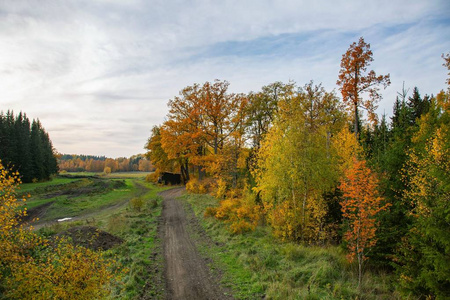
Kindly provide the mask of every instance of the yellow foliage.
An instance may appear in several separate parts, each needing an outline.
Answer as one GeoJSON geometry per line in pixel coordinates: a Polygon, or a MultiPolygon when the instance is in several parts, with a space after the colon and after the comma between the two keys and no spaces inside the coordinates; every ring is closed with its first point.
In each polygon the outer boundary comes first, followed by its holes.
{"type": "Polygon", "coordinates": [[[212,182],[211,179],[207,179],[200,181],[199,180],[195,178],[191,178],[186,185],[186,189],[189,193],[196,194],[206,194],[210,192],[212,182]]]}
{"type": "Polygon", "coordinates": [[[220,206],[216,208],[208,208],[205,212],[205,216],[214,216],[216,219],[221,220],[229,224],[229,229],[232,233],[239,234],[254,230],[258,224],[262,215],[262,211],[260,206],[254,203],[250,195],[245,195],[247,196],[237,198],[235,197],[230,197],[220,202],[220,206]]]}
{"type": "Polygon", "coordinates": [[[20,182],[19,173],[12,173],[3,167],[0,160],[0,284],[4,285],[4,296],[14,299],[97,299],[108,295],[110,291],[108,287],[109,282],[118,275],[118,271],[110,271],[111,267],[115,262],[104,258],[100,252],[96,252],[80,247],[75,247],[64,241],[57,242],[55,247],[50,246],[50,242],[41,238],[33,232],[31,227],[25,227],[18,223],[18,217],[26,215],[26,210],[20,210],[19,206],[23,205],[26,199],[17,200],[16,191],[20,182]]]}
{"type": "Polygon", "coordinates": [[[339,167],[342,173],[353,165],[353,158],[361,158],[363,154],[363,148],[358,142],[354,133],[351,133],[348,128],[343,128],[336,136],[332,141],[332,145],[337,154],[339,167]]]}
{"type": "Polygon", "coordinates": [[[12,269],[11,276],[6,279],[6,283],[10,287],[7,292],[7,296],[16,299],[97,299],[106,297],[110,292],[110,288],[109,283],[114,279],[115,275],[109,270],[115,262],[104,258],[101,252],[93,251],[83,247],[74,246],[66,241],[62,240],[57,242],[57,245],[43,256],[34,259],[30,257],[22,263],[17,265],[12,269]]]}
{"type": "Polygon", "coordinates": [[[219,178],[216,182],[216,186],[215,190],[214,195],[217,199],[224,199],[225,196],[227,191],[227,185],[226,181],[221,178],[219,178]]]}

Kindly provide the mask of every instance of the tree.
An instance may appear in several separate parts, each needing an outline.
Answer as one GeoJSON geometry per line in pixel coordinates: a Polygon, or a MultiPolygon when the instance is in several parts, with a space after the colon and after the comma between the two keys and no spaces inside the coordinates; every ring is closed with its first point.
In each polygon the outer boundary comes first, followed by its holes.
{"type": "MultiPolygon", "coordinates": [[[[152,162],[156,169],[156,173],[167,172],[173,172],[177,168],[175,160],[168,158],[168,154],[164,150],[161,143],[161,126],[154,126],[152,129],[151,134],[145,147],[148,151],[146,154],[147,158],[152,162]]],[[[186,173],[185,176],[185,181],[186,179],[186,173]]]]}
{"type": "Polygon", "coordinates": [[[358,109],[363,108],[367,110],[370,121],[376,121],[375,109],[378,108],[376,104],[380,101],[381,97],[379,93],[379,85],[383,85],[385,88],[390,85],[390,75],[381,75],[377,76],[374,70],[367,71],[368,67],[373,60],[372,56],[373,54],[370,48],[370,44],[366,44],[362,36],[358,43],[354,42],[342,57],[341,66],[337,83],[340,87],[344,102],[352,113],[354,121],[354,131],[357,136],[359,132],[358,123],[359,114],[358,109]],[[363,94],[368,94],[367,100],[362,99],[363,94]]]}
{"type": "Polygon", "coordinates": [[[244,95],[227,93],[229,82],[216,80],[214,83],[206,82],[201,86],[197,84],[185,88],[180,92],[180,96],[169,101],[169,113],[166,120],[160,128],[161,146],[169,160],[178,160],[182,174],[188,175],[189,165],[197,166],[198,174],[200,181],[208,171],[211,175],[223,171],[221,166],[231,158],[225,156],[224,148],[236,139],[235,133],[242,130],[242,126],[245,115],[247,100],[244,95]]]}
{"type": "Polygon", "coordinates": [[[377,227],[376,215],[382,210],[386,210],[389,204],[383,204],[383,198],[379,196],[377,191],[378,185],[378,180],[374,173],[367,166],[365,160],[358,159],[355,157],[350,168],[344,171],[344,177],[341,181],[340,188],[343,194],[343,199],[341,202],[343,217],[348,220],[348,229],[345,234],[344,237],[348,244],[349,253],[348,258],[351,263],[356,257],[358,262],[358,282],[360,287],[363,271],[363,264],[371,247],[376,244],[376,239],[375,235],[377,227]]]}
{"type": "Polygon", "coordinates": [[[278,106],[278,101],[287,97],[291,97],[294,93],[294,83],[290,81],[287,85],[280,82],[275,82],[273,83],[262,87],[261,91],[256,93],[250,93],[249,96],[248,115],[249,129],[254,148],[259,149],[262,140],[264,136],[268,131],[274,120],[278,106]]]}
{"type": "Polygon", "coordinates": [[[425,295],[430,298],[446,299],[450,292],[450,232],[449,228],[450,214],[449,200],[450,196],[450,108],[448,95],[442,92],[435,98],[431,98],[430,110],[419,120],[419,130],[414,134],[412,147],[408,152],[408,159],[403,173],[406,187],[403,192],[403,200],[411,206],[410,214],[412,222],[407,233],[403,238],[399,252],[396,257],[397,269],[400,276],[400,283],[407,291],[417,295],[425,295]]]}
{"type": "Polygon", "coordinates": [[[442,54],[442,58],[443,58],[445,62],[444,61],[443,66],[445,66],[448,70],[449,71],[448,76],[449,76],[446,81],[446,82],[449,86],[449,94],[450,92],[450,53],[445,54],[447,55],[442,54]]]}
{"type": "Polygon", "coordinates": [[[311,82],[300,89],[298,94],[281,99],[278,104],[278,111],[273,126],[269,129],[258,153],[258,166],[253,172],[256,178],[257,185],[256,189],[260,194],[271,225],[274,229],[275,235],[285,239],[308,241],[315,241],[324,238],[323,219],[326,213],[326,206],[322,195],[333,188],[337,180],[337,162],[329,144],[329,133],[337,131],[336,125],[343,114],[339,112],[338,99],[332,94],[327,92],[319,85],[315,85],[311,82]]]}

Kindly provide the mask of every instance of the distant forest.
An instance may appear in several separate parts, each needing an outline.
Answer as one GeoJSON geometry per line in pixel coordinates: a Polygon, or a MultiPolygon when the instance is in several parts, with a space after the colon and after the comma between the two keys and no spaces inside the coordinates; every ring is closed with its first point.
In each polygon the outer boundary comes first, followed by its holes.
{"type": "Polygon", "coordinates": [[[149,160],[145,156],[140,154],[132,156],[128,158],[123,157],[114,159],[103,156],[79,155],[64,154],[59,157],[59,168],[61,171],[74,172],[121,172],[140,171],[149,172],[154,170],[154,168],[149,160]]]}
{"type": "Polygon", "coordinates": [[[28,183],[34,181],[48,180],[52,174],[58,173],[58,167],[55,152],[48,134],[44,129],[38,119],[31,122],[25,114],[21,112],[16,116],[11,110],[6,113],[0,112],[0,159],[3,165],[8,166],[14,171],[18,171],[23,182],[28,183]]]}

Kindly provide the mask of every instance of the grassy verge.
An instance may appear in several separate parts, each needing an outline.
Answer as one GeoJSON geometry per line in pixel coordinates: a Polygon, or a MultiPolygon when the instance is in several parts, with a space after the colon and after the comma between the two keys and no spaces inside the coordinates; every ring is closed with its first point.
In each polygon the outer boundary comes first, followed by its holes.
{"type": "Polygon", "coordinates": [[[192,207],[202,226],[214,243],[210,245],[201,245],[201,252],[214,260],[212,267],[223,270],[222,283],[232,289],[234,296],[238,299],[343,299],[393,299],[400,298],[395,292],[391,276],[387,274],[366,271],[361,289],[357,285],[357,274],[354,266],[346,261],[345,252],[342,248],[335,246],[323,247],[307,246],[291,243],[284,243],[274,239],[268,227],[259,227],[253,232],[242,235],[232,235],[226,228],[224,224],[212,218],[202,218],[206,207],[218,205],[218,201],[212,197],[203,195],[186,195],[185,199],[192,207]]]}
{"type": "Polygon", "coordinates": [[[158,237],[158,232],[157,228],[158,220],[162,210],[162,198],[156,194],[164,189],[151,184],[146,184],[148,192],[140,197],[142,200],[142,206],[139,210],[135,207],[129,206],[122,212],[111,215],[108,220],[104,229],[124,239],[124,243],[118,247],[112,250],[112,254],[118,257],[121,264],[129,269],[129,273],[124,277],[124,290],[116,291],[117,298],[124,299],[165,299],[163,275],[164,266],[162,248],[161,242],[158,237]]]}

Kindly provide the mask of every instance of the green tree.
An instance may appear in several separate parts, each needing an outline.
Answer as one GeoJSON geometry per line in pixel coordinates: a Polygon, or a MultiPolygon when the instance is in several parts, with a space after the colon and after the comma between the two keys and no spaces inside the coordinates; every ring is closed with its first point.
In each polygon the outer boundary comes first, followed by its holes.
{"type": "Polygon", "coordinates": [[[398,265],[397,270],[400,275],[401,284],[408,291],[418,295],[424,295],[445,299],[450,293],[450,229],[448,225],[450,221],[450,208],[449,203],[450,191],[450,114],[449,95],[441,92],[436,99],[432,99],[429,112],[419,120],[419,129],[413,138],[413,146],[408,153],[408,159],[404,173],[406,180],[407,187],[404,191],[404,200],[410,203],[411,207],[412,225],[403,240],[397,260],[398,265]]]}

